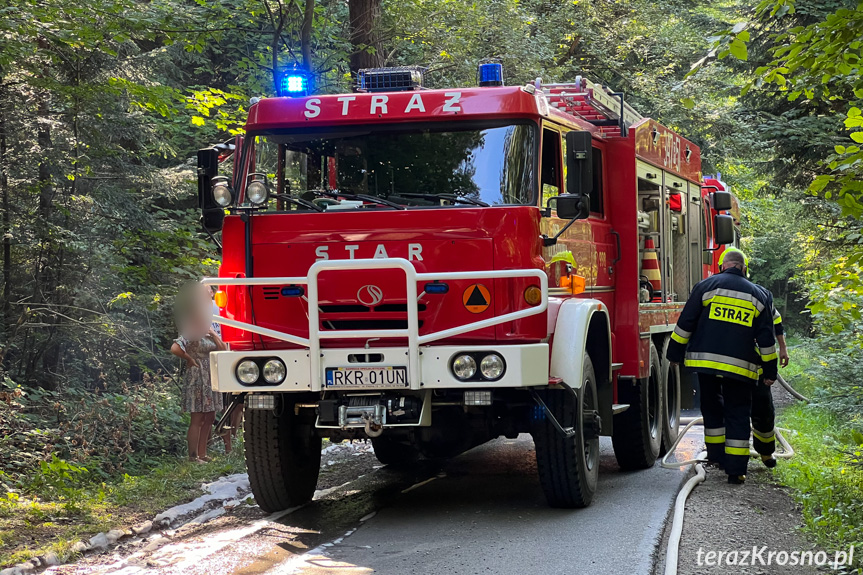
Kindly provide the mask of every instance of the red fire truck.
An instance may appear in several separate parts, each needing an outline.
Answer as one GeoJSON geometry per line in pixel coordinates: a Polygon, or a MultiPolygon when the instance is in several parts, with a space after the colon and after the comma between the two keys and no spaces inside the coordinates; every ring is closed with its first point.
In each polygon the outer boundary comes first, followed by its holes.
{"type": "Polygon", "coordinates": [[[678,432],[682,393],[680,377],[663,358],[669,335],[692,286],[711,272],[713,249],[734,239],[730,194],[701,186],[700,148],[657,122],[638,115],[620,95],[580,77],[570,84],[504,86],[499,64],[483,62],[476,88],[425,89],[420,69],[404,68],[365,70],[359,75],[357,93],[322,95],[308,93],[306,76],[285,76],[280,97],[262,99],[251,106],[244,138],[199,151],[199,194],[205,230],[223,235],[220,275],[203,283],[218,286],[219,321],[231,350],[211,354],[212,387],[245,404],[246,459],[254,495],[261,508],[272,512],[309,501],[317,484],[322,439],[370,438],[380,462],[408,466],[418,458],[448,458],[495,437],[533,434],[540,482],[550,506],[581,507],[590,504],[597,486],[600,435],[611,436],[617,461],[622,469],[648,468],[678,432]]]}

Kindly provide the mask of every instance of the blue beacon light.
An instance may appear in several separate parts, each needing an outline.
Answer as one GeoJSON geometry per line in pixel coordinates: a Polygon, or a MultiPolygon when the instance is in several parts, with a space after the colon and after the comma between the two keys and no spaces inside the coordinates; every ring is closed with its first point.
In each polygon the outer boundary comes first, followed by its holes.
{"type": "Polygon", "coordinates": [[[292,285],[281,288],[281,295],[285,297],[300,297],[304,295],[306,290],[301,286],[292,285]]]}
{"type": "Polygon", "coordinates": [[[449,288],[448,284],[439,282],[431,282],[424,285],[424,291],[428,294],[444,294],[448,292],[449,288]]]}
{"type": "Polygon", "coordinates": [[[497,61],[481,61],[478,66],[478,83],[480,87],[499,86],[504,86],[503,70],[503,66],[501,62],[497,61]]]}
{"type": "Polygon", "coordinates": [[[291,69],[286,71],[281,75],[277,91],[279,96],[305,96],[311,93],[311,76],[306,71],[295,69],[291,69]]]}

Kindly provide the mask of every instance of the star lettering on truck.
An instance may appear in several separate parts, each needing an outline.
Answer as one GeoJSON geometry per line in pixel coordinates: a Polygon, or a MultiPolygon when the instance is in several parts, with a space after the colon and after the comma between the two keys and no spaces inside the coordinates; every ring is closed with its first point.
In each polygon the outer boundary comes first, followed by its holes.
{"type": "MultiPolygon", "coordinates": [[[[316,261],[335,259],[385,259],[391,257],[405,257],[395,252],[391,256],[385,244],[375,244],[374,251],[370,253],[365,253],[364,250],[368,248],[359,244],[330,244],[317,246],[315,250],[316,261]]],[[[407,259],[410,261],[423,261],[423,246],[419,243],[409,243],[407,246],[407,259]]],[[[394,249],[395,246],[390,245],[390,250],[394,249]]]]}

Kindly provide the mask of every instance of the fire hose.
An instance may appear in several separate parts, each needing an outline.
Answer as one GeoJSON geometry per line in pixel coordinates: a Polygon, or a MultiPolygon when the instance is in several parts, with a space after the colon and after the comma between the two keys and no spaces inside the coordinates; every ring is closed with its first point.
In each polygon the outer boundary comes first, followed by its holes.
{"type": "MultiPolygon", "coordinates": [[[[660,464],[662,468],[675,469],[691,465],[696,474],[685,483],[676,497],[671,529],[666,551],[665,570],[665,575],[677,575],[679,546],[682,533],[686,499],[694,488],[706,479],[706,472],[702,464],[707,461],[707,454],[704,450],[694,459],[677,462],[670,462],[669,458],[674,454],[680,441],[693,426],[704,423],[702,417],[682,418],[681,422],[687,423],[667,452],[662,458],[660,464]]],[[[782,447],[782,451],[775,453],[774,457],[778,459],[787,459],[793,457],[794,451],[781,432],[793,433],[790,430],[776,427],[775,432],[776,439],[782,447]]],[[[795,391],[780,374],[777,380],[784,389],[792,396],[801,401],[808,402],[807,398],[795,391]]],[[[750,454],[754,456],[760,455],[750,447],[750,454]]]]}

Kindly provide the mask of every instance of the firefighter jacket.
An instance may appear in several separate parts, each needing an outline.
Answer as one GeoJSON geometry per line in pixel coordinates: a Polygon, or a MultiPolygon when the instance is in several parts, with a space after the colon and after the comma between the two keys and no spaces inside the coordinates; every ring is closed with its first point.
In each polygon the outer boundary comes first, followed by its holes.
{"type": "MultiPolygon", "coordinates": [[[[774,326],[774,331],[776,336],[784,335],[784,327],[782,321],[782,316],[775,307],[775,303],[772,309],[772,319],[774,326]]],[[[772,293],[768,290],[758,284],[754,284],[758,287],[772,300],[772,293]]]]}
{"type": "Polygon", "coordinates": [[[731,268],[702,281],[695,286],[678,320],[669,342],[667,357],[670,361],[679,362],[696,371],[756,383],[762,368],[765,379],[777,379],[777,356],[775,344],[772,295],[746,279],[739,270],[731,268]]]}

